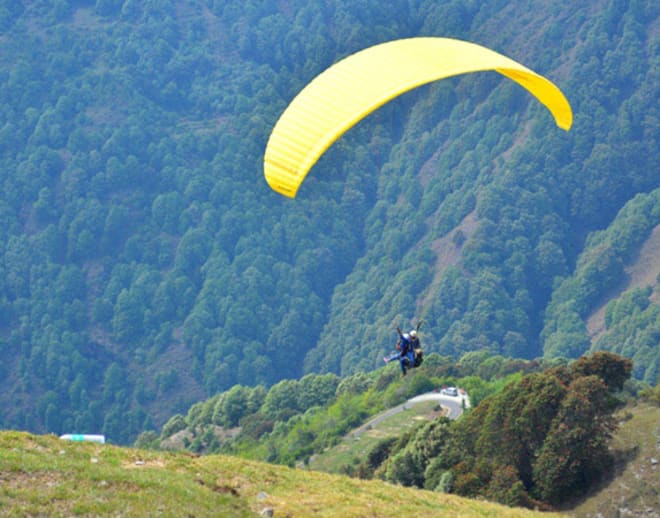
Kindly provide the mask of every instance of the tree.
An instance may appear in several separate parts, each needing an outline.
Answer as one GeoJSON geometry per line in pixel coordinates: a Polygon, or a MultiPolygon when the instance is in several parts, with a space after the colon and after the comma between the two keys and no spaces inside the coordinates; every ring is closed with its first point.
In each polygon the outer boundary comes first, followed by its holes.
{"type": "Polygon", "coordinates": [[[432,460],[436,458],[442,458],[446,461],[446,450],[452,434],[451,423],[447,418],[439,418],[421,426],[410,434],[410,439],[404,442],[405,446],[390,458],[387,466],[386,479],[403,485],[420,487],[428,487],[425,482],[426,470],[432,460]]]}
{"type": "Polygon", "coordinates": [[[608,440],[615,428],[615,422],[611,414],[611,410],[607,402],[607,386],[598,376],[582,376],[573,381],[533,465],[534,491],[543,501],[556,504],[582,492],[592,483],[611,465],[612,459],[608,449],[608,440]]]}
{"type": "Polygon", "coordinates": [[[560,380],[545,373],[539,373],[526,376],[518,382],[510,384],[492,400],[485,414],[473,414],[479,424],[475,423],[478,433],[474,446],[474,452],[482,452],[497,464],[503,466],[511,466],[515,468],[524,484],[529,488],[532,484],[532,465],[536,451],[541,447],[566,391],[560,380]]]}
{"type": "Polygon", "coordinates": [[[286,420],[298,410],[298,403],[300,388],[299,382],[295,380],[282,380],[271,387],[267,394],[262,408],[265,415],[269,418],[277,420],[286,420]]]}
{"type": "Polygon", "coordinates": [[[385,476],[388,481],[406,486],[422,487],[423,483],[423,472],[420,474],[419,466],[410,450],[401,450],[390,458],[385,476]]]}
{"type": "Polygon", "coordinates": [[[252,390],[240,385],[236,385],[228,391],[222,394],[218,400],[215,407],[213,417],[213,423],[228,427],[232,427],[237,426],[239,422],[247,413],[247,405],[249,394],[252,390]]]}
{"type": "Polygon", "coordinates": [[[114,314],[112,322],[113,332],[118,341],[132,343],[140,336],[143,331],[143,315],[144,309],[143,302],[135,292],[123,289],[117,298],[117,301],[114,307],[114,314]]]}
{"type": "Polygon", "coordinates": [[[605,384],[610,391],[622,390],[624,384],[630,377],[632,371],[633,365],[632,361],[619,355],[607,352],[596,352],[590,355],[581,357],[571,365],[571,371],[574,377],[589,376],[595,375],[599,377],[605,384]]]}
{"type": "Polygon", "coordinates": [[[139,434],[134,444],[134,448],[147,449],[157,449],[159,445],[159,438],[155,431],[148,430],[139,434]]]}
{"type": "Polygon", "coordinates": [[[176,414],[169,419],[162,428],[160,436],[161,438],[165,438],[170,437],[176,433],[186,428],[186,422],[184,417],[180,414],[176,414]]]}
{"type": "Polygon", "coordinates": [[[340,378],[334,374],[317,375],[315,374],[309,374],[300,379],[299,391],[299,395],[297,403],[299,410],[303,412],[311,407],[325,405],[334,397],[340,380],[340,378]]]}
{"type": "Polygon", "coordinates": [[[336,395],[340,396],[343,394],[360,394],[366,392],[374,382],[373,379],[363,372],[359,372],[350,376],[341,378],[336,389],[336,395]]]}

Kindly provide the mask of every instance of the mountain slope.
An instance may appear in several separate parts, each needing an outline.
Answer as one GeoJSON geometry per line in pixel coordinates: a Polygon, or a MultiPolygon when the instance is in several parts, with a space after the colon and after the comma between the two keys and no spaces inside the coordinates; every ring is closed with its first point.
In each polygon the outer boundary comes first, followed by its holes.
{"type": "Polygon", "coordinates": [[[549,356],[570,356],[584,353],[588,350],[607,350],[631,357],[634,361],[635,376],[653,385],[657,384],[660,367],[660,306],[657,301],[660,279],[658,227],[660,229],[660,189],[647,194],[640,194],[626,204],[608,228],[591,234],[580,256],[574,273],[559,284],[548,307],[543,335],[545,340],[545,353],[549,356]],[[595,334],[597,322],[601,322],[599,335],[595,334]]]}
{"type": "MultiPolygon", "coordinates": [[[[313,371],[347,373],[374,369],[394,343],[394,329],[422,317],[426,349],[457,357],[472,349],[528,358],[544,354],[547,309],[557,285],[574,272],[588,235],[609,225],[627,201],[658,188],[658,2],[538,1],[337,0],[333,2],[162,1],[145,3],[83,0],[74,2],[5,2],[0,10],[0,155],[0,426],[43,432],[100,431],[124,444],[198,401],[235,385],[269,385],[313,371]],[[575,111],[575,126],[568,134],[557,129],[545,109],[514,83],[495,74],[475,74],[422,87],[391,102],[349,131],[317,163],[295,201],[281,199],[263,181],[263,153],[270,130],[294,95],[322,70],[350,53],[390,39],[427,35],[463,38],[500,51],[555,81],[566,93],[575,111]]],[[[582,333],[566,334],[556,346],[563,351],[586,349],[582,333]]]]}
{"type": "Polygon", "coordinates": [[[200,516],[257,516],[268,508],[276,516],[386,516],[426,516],[430,512],[450,516],[497,516],[514,517],[539,516],[535,512],[420,490],[414,490],[373,481],[363,481],[337,476],[309,472],[221,456],[194,456],[61,441],[54,436],[35,436],[22,433],[2,432],[0,436],[0,478],[3,482],[0,492],[0,512],[4,514],[57,515],[83,514],[88,515],[112,515],[117,514],[142,515],[152,514],[200,516]]]}
{"type": "MultiPolygon", "coordinates": [[[[644,288],[648,286],[652,286],[660,274],[660,223],[653,230],[648,238],[641,246],[637,257],[629,264],[625,266],[626,279],[625,283],[622,287],[619,294],[636,288],[644,288]]],[[[605,329],[605,318],[606,304],[604,304],[587,318],[587,330],[593,342],[602,336],[605,329]]],[[[658,302],[658,294],[654,291],[652,295],[652,301],[658,302]]]]}
{"type": "Polygon", "coordinates": [[[410,118],[379,177],[381,197],[367,220],[365,231],[369,245],[344,284],[335,289],[328,322],[315,350],[308,357],[307,367],[352,372],[375,365],[380,351],[392,344],[394,327],[412,324],[414,317],[426,319],[425,341],[439,353],[456,355],[480,348],[513,356],[535,357],[543,354],[544,313],[558,279],[571,275],[588,232],[608,226],[624,203],[638,192],[649,192],[658,185],[658,154],[654,150],[660,130],[657,108],[657,87],[658,9],[645,2],[636,6],[593,2],[555,11],[542,1],[526,5],[512,4],[506,10],[490,4],[473,13],[467,32],[502,44],[498,47],[556,80],[568,95],[575,112],[575,126],[567,135],[554,129],[546,113],[506,82],[475,78],[459,79],[455,85],[434,85],[412,106],[410,118]],[[438,260],[455,243],[437,251],[438,238],[446,239],[469,213],[479,222],[461,245],[461,258],[456,267],[442,271],[438,260]],[[634,115],[632,105],[646,106],[634,115]],[[365,346],[353,349],[356,339],[365,346]]]}

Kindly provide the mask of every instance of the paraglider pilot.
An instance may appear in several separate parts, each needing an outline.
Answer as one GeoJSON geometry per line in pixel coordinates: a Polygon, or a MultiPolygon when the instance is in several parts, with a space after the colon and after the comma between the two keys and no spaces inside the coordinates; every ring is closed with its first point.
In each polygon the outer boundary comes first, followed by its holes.
{"type": "MultiPolygon", "coordinates": [[[[418,349],[421,349],[420,341],[416,329],[412,329],[409,334],[411,339],[411,349],[413,352],[418,349]]],[[[421,322],[418,324],[417,328],[418,330],[421,323],[421,322]]]]}
{"type": "Polygon", "coordinates": [[[400,329],[397,326],[397,332],[399,335],[399,339],[396,346],[398,352],[389,357],[384,358],[385,363],[398,359],[400,363],[402,374],[405,376],[407,372],[407,368],[413,366],[414,362],[413,341],[419,342],[416,331],[415,329],[409,333],[402,333],[400,329]]]}

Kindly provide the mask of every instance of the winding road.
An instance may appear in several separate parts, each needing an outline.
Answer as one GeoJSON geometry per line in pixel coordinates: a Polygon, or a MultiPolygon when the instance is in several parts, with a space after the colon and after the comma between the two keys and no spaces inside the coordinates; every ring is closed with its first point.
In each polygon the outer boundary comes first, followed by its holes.
{"type": "Polygon", "coordinates": [[[457,396],[451,396],[437,392],[429,392],[414,397],[408,400],[404,403],[389,409],[383,412],[363,425],[356,429],[351,433],[351,437],[358,437],[365,431],[379,424],[380,422],[389,417],[405,410],[416,404],[427,401],[437,401],[440,405],[448,410],[447,417],[454,419],[458,418],[462,413],[464,408],[470,408],[470,397],[465,393],[461,393],[457,396]]]}

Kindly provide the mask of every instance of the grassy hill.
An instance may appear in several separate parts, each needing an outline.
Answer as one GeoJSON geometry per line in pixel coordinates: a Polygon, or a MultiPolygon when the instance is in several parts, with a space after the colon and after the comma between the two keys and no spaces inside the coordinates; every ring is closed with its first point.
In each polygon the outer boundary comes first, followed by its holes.
{"type": "Polygon", "coordinates": [[[514,517],[537,516],[535,512],[437,493],[395,486],[379,481],[366,481],[254,462],[226,456],[194,456],[190,454],[140,450],[106,445],[65,442],[54,436],[40,436],[17,432],[2,432],[0,436],[0,515],[114,515],[143,516],[151,514],[182,516],[254,516],[271,508],[274,516],[455,516],[483,516],[514,517]]]}
{"type": "Polygon", "coordinates": [[[375,424],[361,427],[348,433],[340,444],[310,458],[308,466],[310,469],[332,473],[340,473],[348,466],[364,459],[372,448],[382,439],[399,436],[409,430],[419,422],[429,420],[446,413],[437,402],[427,401],[410,407],[404,411],[396,413],[375,424]]]}
{"type": "Polygon", "coordinates": [[[612,446],[617,452],[617,463],[612,477],[604,482],[582,501],[571,505],[571,514],[578,516],[656,516],[660,506],[660,467],[657,463],[660,456],[660,408],[646,403],[627,407],[618,415],[623,422],[614,437],[612,446]]]}

